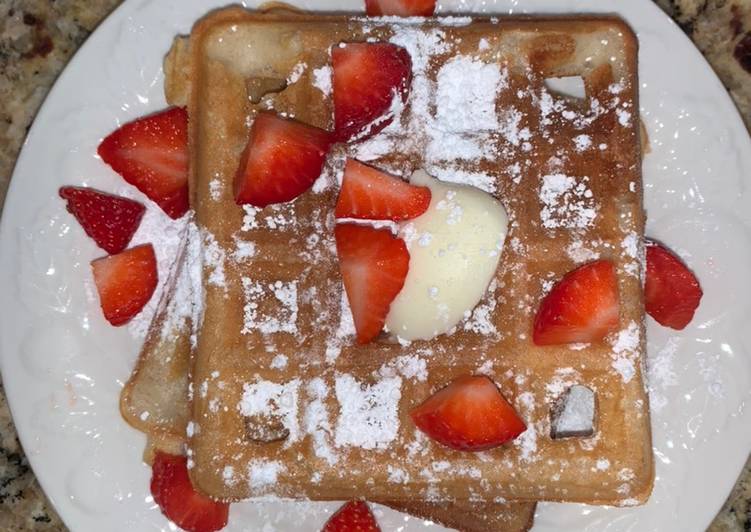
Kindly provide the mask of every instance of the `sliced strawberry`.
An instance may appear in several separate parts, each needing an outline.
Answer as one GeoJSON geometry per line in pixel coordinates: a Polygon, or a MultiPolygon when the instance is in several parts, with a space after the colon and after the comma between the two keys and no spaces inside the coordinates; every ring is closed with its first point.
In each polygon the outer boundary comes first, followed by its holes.
{"type": "Polygon", "coordinates": [[[156,258],[151,244],[145,244],[127,250],[116,255],[112,255],[94,260],[91,264],[101,306],[105,317],[111,324],[116,326],[125,324],[133,317],[138,314],[151,297],[156,287],[158,279],[156,258]]]}
{"type": "Polygon", "coordinates": [[[697,279],[681,260],[664,247],[654,241],[646,241],[646,264],[645,305],[647,313],[662,325],[678,330],[685,328],[692,319],[702,297],[703,292],[697,279]]]}
{"type": "Polygon", "coordinates": [[[335,229],[336,248],[345,289],[352,312],[357,335],[357,342],[364,345],[377,336],[383,327],[391,303],[403,287],[409,264],[409,253],[403,240],[395,237],[387,230],[381,230],[353,224],[338,224],[335,229]]]}
{"type": "Polygon", "coordinates": [[[453,449],[465,451],[481,451],[499,446],[513,439],[526,430],[526,426],[514,409],[505,399],[493,381],[484,376],[463,376],[454,380],[448,385],[434,394],[410,413],[413,421],[418,428],[431,438],[453,449]]]}
{"type": "Polygon", "coordinates": [[[393,44],[381,42],[373,43],[343,43],[332,49],[334,118],[336,138],[340,141],[347,141],[356,137],[361,140],[376,133],[388,125],[393,118],[389,112],[394,98],[399,98],[404,102],[407,98],[411,81],[411,58],[406,50],[393,44]]]}
{"type": "Polygon", "coordinates": [[[582,342],[594,342],[603,339],[605,335],[617,328],[619,319],[619,296],[614,267],[611,261],[599,260],[582,266],[566,274],[552,289],[542,301],[534,322],[533,342],[537,345],[551,345],[582,342]]]}
{"type": "Polygon", "coordinates": [[[137,188],[158,205],[173,219],[180,218],[188,209],[188,117],[185,109],[175,107],[125,124],[105,138],[97,149],[100,157],[128,182],[137,188]]]}
{"type": "Polygon", "coordinates": [[[398,16],[402,17],[417,16],[433,16],[436,5],[436,0],[365,0],[366,12],[367,16],[398,16]]]}
{"type": "Polygon", "coordinates": [[[67,201],[67,209],[78,221],[88,235],[103,249],[112,255],[124,251],[138,227],[145,210],[144,206],[133,200],[85,188],[67,186],[59,188],[59,195],[67,201]]]}
{"type": "Polygon", "coordinates": [[[431,197],[430,189],[422,186],[414,186],[398,178],[351,159],[346,164],[341,188],[336,207],[335,214],[337,218],[350,218],[399,221],[414,218],[425,212],[429,205],[431,197]]]}
{"type": "Polygon", "coordinates": [[[321,129],[292,120],[281,118],[270,112],[262,112],[257,115],[250,130],[248,142],[242,156],[234,182],[235,201],[239,204],[249,204],[259,207],[264,207],[270,204],[290,201],[309,189],[320,174],[329,148],[332,142],[331,134],[321,129]]]}
{"type": "Polygon", "coordinates": [[[331,517],[323,527],[322,532],[380,532],[380,528],[374,516],[365,502],[361,501],[350,501],[345,504],[335,513],[331,517]]]}
{"type": "Polygon", "coordinates": [[[157,451],[154,458],[150,488],[153,497],[165,516],[187,532],[211,532],[219,530],[226,526],[228,520],[229,504],[216,501],[198,493],[194,488],[188,474],[186,457],[171,455],[157,451]]]}

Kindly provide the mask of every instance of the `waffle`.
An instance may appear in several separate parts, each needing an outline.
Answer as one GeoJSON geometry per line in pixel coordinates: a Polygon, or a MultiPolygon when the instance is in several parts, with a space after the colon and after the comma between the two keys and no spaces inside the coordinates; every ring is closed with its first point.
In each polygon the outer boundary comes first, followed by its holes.
{"type": "Polygon", "coordinates": [[[411,20],[259,13],[227,8],[202,19],[167,59],[167,92],[187,98],[190,118],[191,191],[203,252],[202,312],[193,367],[193,390],[189,448],[194,486],[211,496],[233,500],[272,494],[288,498],[343,499],[356,492],[371,500],[564,501],[629,505],[644,503],[652,488],[653,472],[648,402],[643,383],[644,319],[641,284],[643,222],[637,94],[636,37],[621,20],[605,17],[467,19],[455,17],[411,20]],[[386,335],[362,347],[354,343],[333,242],[333,207],[346,155],[403,176],[420,167],[439,178],[474,184],[494,194],[505,205],[511,224],[499,268],[483,300],[454,333],[405,345],[386,335]],[[259,209],[234,205],[231,183],[255,113],[268,108],[322,128],[331,128],[332,108],[326,82],[330,48],[341,41],[388,40],[408,49],[414,66],[410,98],[388,128],[367,142],[334,148],[314,189],[290,203],[259,209]],[[527,423],[527,431],[510,444],[482,453],[455,452],[425,438],[410,421],[409,411],[455,377],[471,373],[489,374],[527,423]],[[553,282],[578,265],[598,257],[615,263],[621,304],[619,330],[597,344],[538,347],[531,342],[531,326],[538,304],[553,282]],[[550,432],[550,410],[573,383],[589,387],[596,395],[595,431],[590,437],[552,439],[550,432]],[[546,79],[581,75],[587,94],[582,100],[557,94],[547,88],[546,79]],[[487,67],[497,72],[489,110],[485,90],[487,67]]]}
{"type": "MultiPolygon", "coordinates": [[[[190,342],[191,327],[190,319],[185,311],[185,304],[190,302],[189,280],[185,274],[190,266],[182,253],[175,265],[172,277],[167,283],[159,306],[150,326],[146,342],[142,348],[135,368],[121,394],[121,413],[129,424],[147,436],[147,442],[144,452],[144,461],[151,466],[156,450],[178,455],[184,453],[189,412],[188,390],[191,347],[190,342]]],[[[522,532],[530,528],[534,519],[535,503],[472,503],[464,500],[451,503],[419,501],[380,501],[396,510],[467,532],[490,530],[502,530],[506,532],[522,532]]]]}

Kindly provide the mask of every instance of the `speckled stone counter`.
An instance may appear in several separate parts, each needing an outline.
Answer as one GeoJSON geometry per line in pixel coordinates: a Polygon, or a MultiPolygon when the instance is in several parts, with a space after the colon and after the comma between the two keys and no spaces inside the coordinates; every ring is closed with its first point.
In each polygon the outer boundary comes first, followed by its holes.
{"type": "MultiPolygon", "coordinates": [[[[0,131],[0,206],[2,204],[16,158],[32,119],[54,80],[71,56],[101,20],[118,4],[120,0],[0,0],[0,131]]],[[[751,0],[657,0],[661,7],[678,22],[707,57],[738,106],[747,125],[751,128],[751,0]]],[[[66,529],[40,489],[19,444],[0,383],[0,531],[62,531],[66,529]]],[[[730,498],[710,528],[712,532],[735,532],[751,530],[751,462],[747,464],[730,498]]]]}

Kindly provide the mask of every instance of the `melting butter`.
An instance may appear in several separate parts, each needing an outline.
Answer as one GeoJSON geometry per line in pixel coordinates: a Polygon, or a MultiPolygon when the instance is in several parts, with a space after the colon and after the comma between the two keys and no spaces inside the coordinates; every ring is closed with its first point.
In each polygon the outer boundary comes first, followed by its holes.
{"type": "Polygon", "coordinates": [[[410,254],[409,270],[403,288],[392,303],[386,322],[387,330],[405,340],[429,339],[449,331],[470,311],[479,303],[496,271],[508,228],[508,216],[502,204],[487,193],[475,187],[442,182],[429,176],[424,170],[417,170],[411,177],[410,182],[415,185],[429,187],[432,195],[429,207],[421,216],[400,225],[399,236],[405,240],[410,254]]]}

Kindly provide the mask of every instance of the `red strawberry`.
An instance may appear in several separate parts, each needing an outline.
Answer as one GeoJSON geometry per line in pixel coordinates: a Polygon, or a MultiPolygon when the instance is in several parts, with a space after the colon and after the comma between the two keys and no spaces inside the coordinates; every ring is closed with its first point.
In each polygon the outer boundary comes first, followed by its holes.
{"type": "Polygon", "coordinates": [[[698,281],[695,276],[680,259],[664,247],[654,241],[646,241],[646,264],[645,305],[647,313],[662,325],[678,330],[684,329],[692,319],[702,297],[703,293],[698,281]]]}
{"type": "Polygon", "coordinates": [[[335,214],[337,218],[379,219],[387,219],[395,221],[410,219],[418,216],[426,211],[430,203],[431,193],[429,188],[421,186],[413,186],[399,178],[387,174],[354,160],[348,160],[345,168],[342,185],[336,207],[335,214]]]}
{"type": "Polygon", "coordinates": [[[129,199],[97,191],[92,189],[67,186],[59,188],[59,195],[67,201],[67,209],[78,221],[88,235],[103,249],[112,255],[124,250],[138,227],[145,210],[144,206],[137,202],[129,199]]]}
{"type": "Polygon", "coordinates": [[[403,17],[414,16],[430,16],[434,15],[436,0],[365,0],[366,12],[367,16],[399,16],[403,17]]]}
{"type": "Polygon", "coordinates": [[[365,502],[361,501],[350,501],[342,506],[337,512],[333,514],[323,527],[322,532],[380,532],[380,528],[374,516],[365,502]]]}
{"type": "Polygon", "coordinates": [[[360,140],[378,132],[391,122],[392,117],[388,114],[395,96],[406,102],[411,81],[411,58],[406,50],[391,43],[375,42],[377,43],[343,43],[332,49],[334,121],[337,140],[347,141],[355,137],[360,140]]]}
{"type": "Polygon", "coordinates": [[[552,289],[542,301],[534,322],[533,342],[537,345],[551,345],[581,342],[594,342],[603,339],[605,335],[617,328],[619,319],[619,296],[613,263],[606,260],[599,260],[582,266],[566,274],[552,289]]]}
{"type": "Polygon", "coordinates": [[[361,344],[367,343],[377,336],[383,327],[391,303],[403,287],[409,264],[409,253],[403,240],[395,237],[387,230],[381,230],[353,224],[338,224],[335,228],[336,247],[344,285],[352,312],[357,335],[357,342],[361,344]]]}
{"type": "Polygon", "coordinates": [[[159,451],[155,454],[152,470],[150,489],[155,501],[159,506],[165,516],[187,532],[213,532],[221,529],[228,523],[229,504],[216,501],[198,493],[194,488],[190,480],[187,468],[187,459],[183,456],[170,455],[159,451]]]}
{"type": "Polygon", "coordinates": [[[434,394],[410,413],[413,421],[418,428],[431,438],[453,449],[465,451],[481,451],[499,446],[513,439],[526,430],[525,423],[521,420],[512,406],[508,403],[492,380],[484,376],[463,376],[454,380],[448,385],[434,394]]]}
{"type": "Polygon", "coordinates": [[[242,155],[240,163],[234,182],[235,201],[239,204],[251,204],[258,207],[264,207],[270,204],[290,201],[309,189],[320,174],[329,148],[332,141],[330,132],[292,120],[281,118],[270,112],[262,112],[257,115],[250,130],[248,143],[242,155]]]}
{"type": "Polygon", "coordinates": [[[151,297],[156,287],[158,279],[156,258],[151,244],[145,244],[127,250],[121,253],[94,260],[91,264],[101,306],[105,317],[111,324],[116,326],[125,324],[134,316],[138,314],[151,297]]]}
{"type": "Polygon", "coordinates": [[[175,107],[125,124],[105,138],[99,146],[98,151],[99,156],[128,182],[133,185],[161,207],[173,219],[180,218],[188,209],[188,117],[185,109],[175,107]]]}

